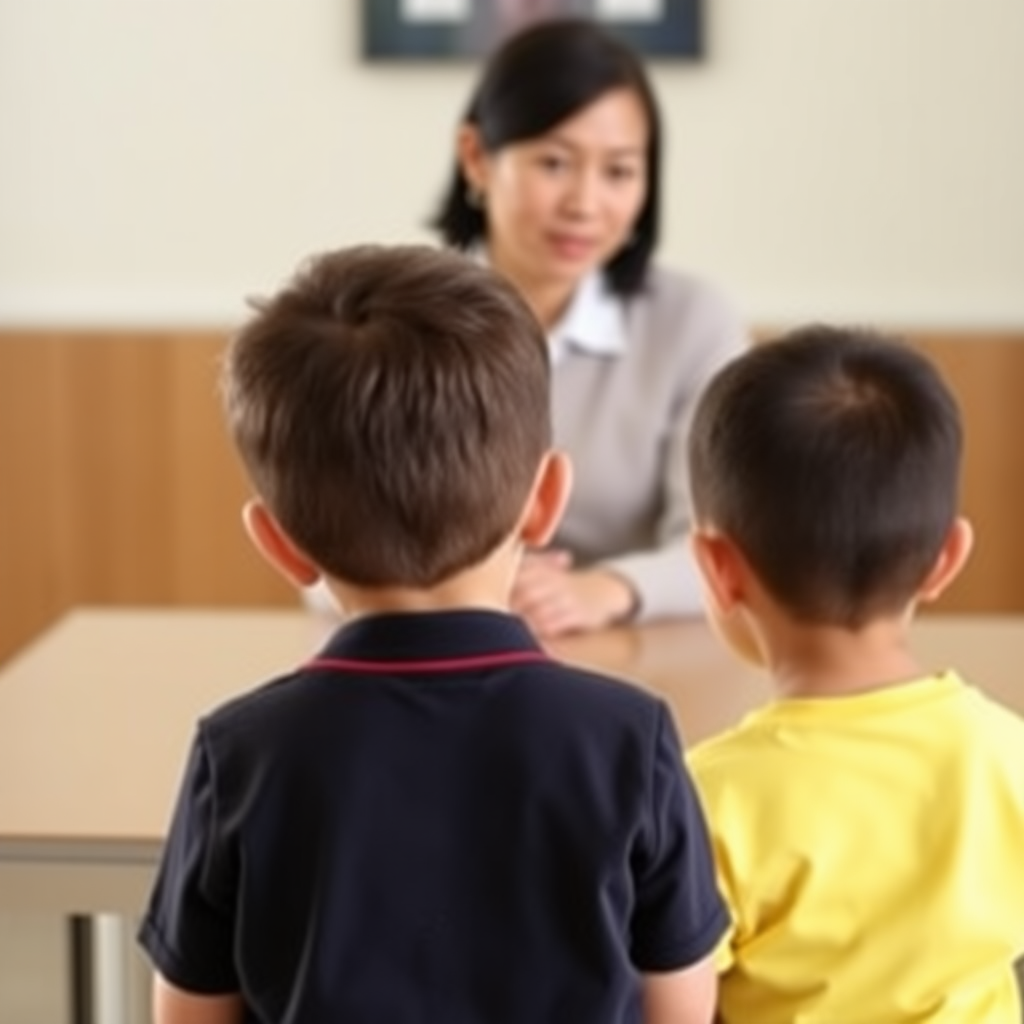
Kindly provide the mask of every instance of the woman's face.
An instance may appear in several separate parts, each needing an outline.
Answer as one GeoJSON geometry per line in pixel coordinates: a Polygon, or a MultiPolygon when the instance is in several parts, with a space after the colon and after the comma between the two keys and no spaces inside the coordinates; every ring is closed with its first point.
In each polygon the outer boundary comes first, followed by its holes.
{"type": "Polygon", "coordinates": [[[478,137],[463,148],[463,168],[469,182],[479,192],[486,211],[488,255],[495,267],[522,285],[538,287],[574,286],[584,275],[607,262],[630,239],[647,193],[649,126],[643,104],[634,91],[624,88],[610,91],[541,136],[507,145],[492,153],[483,152],[478,137]]]}

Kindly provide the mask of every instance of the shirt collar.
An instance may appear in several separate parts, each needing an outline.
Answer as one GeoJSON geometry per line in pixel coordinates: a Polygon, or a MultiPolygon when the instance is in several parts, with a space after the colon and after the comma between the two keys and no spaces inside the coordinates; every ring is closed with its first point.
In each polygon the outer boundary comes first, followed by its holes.
{"type": "Polygon", "coordinates": [[[971,691],[956,671],[950,669],[941,672],[902,683],[839,696],[779,698],[750,713],[746,719],[748,723],[772,727],[809,725],[818,728],[825,722],[846,722],[875,715],[911,711],[933,701],[944,700],[954,695],[971,691]]]}
{"type": "Polygon", "coordinates": [[[599,356],[617,356],[625,350],[627,342],[622,304],[610,290],[602,271],[592,271],[578,285],[566,311],[549,333],[553,356],[556,361],[571,347],[599,356]]]}
{"type": "MultiPolygon", "coordinates": [[[[585,276],[578,285],[564,314],[548,334],[549,343],[553,362],[558,362],[571,347],[597,356],[617,356],[625,351],[627,343],[625,313],[622,304],[608,287],[603,271],[595,270],[585,276]]],[[[484,246],[478,246],[470,250],[470,255],[482,264],[489,264],[484,246]]]]}
{"type": "Polygon", "coordinates": [[[509,614],[494,611],[468,609],[460,610],[411,613],[383,613],[359,617],[341,625],[330,638],[315,660],[353,660],[388,663],[486,659],[495,655],[526,654],[538,657],[543,653],[538,643],[522,620],[509,614]]]}

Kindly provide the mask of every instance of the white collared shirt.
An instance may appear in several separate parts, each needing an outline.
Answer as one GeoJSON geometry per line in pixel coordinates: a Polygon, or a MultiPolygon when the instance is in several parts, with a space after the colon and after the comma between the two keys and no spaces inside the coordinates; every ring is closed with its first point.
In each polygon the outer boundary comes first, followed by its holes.
{"type": "MultiPolygon", "coordinates": [[[[552,409],[555,446],[569,454],[574,467],[572,496],[552,543],[571,552],[578,566],[601,564],[627,578],[639,597],[639,620],[702,613],[702,595],[697,570],[686,541],[691,521],[686,450],[691,415],[704,386],[721,366],[746,348],[750,338],[736,309],[718,290],[699,278],[651,266],[642,289],[626,298],[611,291],[603,270],[594,270],[580,281],[563,316],[548,333],[552,365],[552,409]]],[[[487,255],[481,246],[467,253],[487,265],[487,255]]]]}
{"type": "MultiPolygon", "coordinates": [[[[571,347],[594,355],[615,356],[624,353],[627,342],[627,335],[623,302],[608,287],[603,270],[597,269],[587,274],[577,286],[563,315],[547,334],[552,364],[557,366],[571,347]]],[[[486,250],[481,246],[468,250],[467,255],[484,265],[491,266],[486,250]]]]}
{"type": "Polygon", "coordinates": [[[577,287],[566,311],[548,334],[552,363],[557,365],[571,346],[597,356],[618,356],[625,351],[627,340],[624,306],[620,299],[609,290],[603,272],[593,271],[586,276],[577,287]]]}

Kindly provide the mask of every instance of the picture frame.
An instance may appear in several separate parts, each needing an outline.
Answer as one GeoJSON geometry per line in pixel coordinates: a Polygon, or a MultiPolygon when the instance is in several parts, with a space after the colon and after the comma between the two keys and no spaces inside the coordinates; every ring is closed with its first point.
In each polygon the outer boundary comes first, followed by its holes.
{"type": "Polygon", "coordinates": [[[703,56],[703,0],[362,0],[362,56],[369,61],[442,61],[477,59],[487,55],[502,39],[532,22],[550,17],[577,16],[594,18],[643,55],[653,59],[696,60],[703,56]]]}

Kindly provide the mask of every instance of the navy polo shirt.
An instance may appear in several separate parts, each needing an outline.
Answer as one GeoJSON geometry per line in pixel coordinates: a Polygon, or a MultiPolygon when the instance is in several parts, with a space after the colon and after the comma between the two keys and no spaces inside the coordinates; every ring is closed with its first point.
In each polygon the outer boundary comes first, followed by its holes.
{"type": "Polygon", "coordinates": [[[668,710],[661,701],[633,686],[548,659],[520,619],[493,611],[375,615],[342,626],[313,662],[221,707],[199,723],[140,941],[161,973],[177,987],[200,993],[242,992],[250,1021],[319,1024],[346,1022],[460,1024],[608,1024],[641,1021],[638,973],[684,968],[710,953],[728,924],[716,887],[706,831],[668,710]]]}

